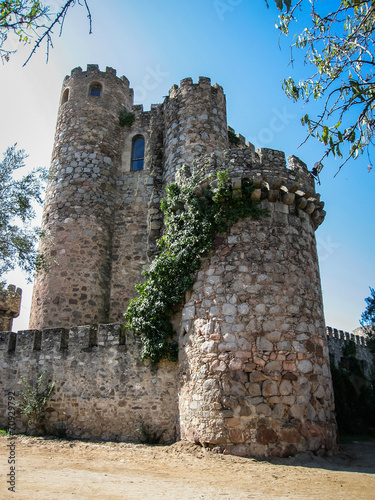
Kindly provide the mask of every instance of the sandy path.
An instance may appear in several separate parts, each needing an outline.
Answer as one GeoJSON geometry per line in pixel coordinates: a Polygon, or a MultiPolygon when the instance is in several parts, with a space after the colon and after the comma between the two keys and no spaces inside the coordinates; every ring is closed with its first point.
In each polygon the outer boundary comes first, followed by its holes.
{"type": "Polygon", "coordinates": [[[193,445],[179,442],[171,446],[150,447],[142,445],[115,443],[91,443],[21,437],[16,438],[16,494],[7,491],[6,476],[9,472],[7,460],[9,439],[1,435],[0,440],[1,459],[0,468],[1,477],[0,498],[28,499],[89,499],[96,498],[112,500],[123,499],[287,499],[375,499],[375,442],[346,445],[340,456],[333,458],[323,458],[307,455],[286,459],[275,459],[270,462],[215,454],[193,445]]]}

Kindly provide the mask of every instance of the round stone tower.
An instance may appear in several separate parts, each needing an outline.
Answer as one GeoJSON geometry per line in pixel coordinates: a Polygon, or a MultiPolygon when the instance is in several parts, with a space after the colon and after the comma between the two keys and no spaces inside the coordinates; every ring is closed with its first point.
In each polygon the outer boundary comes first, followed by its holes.
{"type": "Polygon", "coordinates": [[[256,220],[249,218],[233,224],[228,233],[217,236],[215,247],[199,272],[191,294],[183,309],[180,342],[180,413],[181,437],[228,453],[257,456],[287,456],[306,451],[325,453],[333,451],[336,445],[336,426],[333,410],[333,395],[323,309],[319,270],[314,231],[324,218],[323,204],[314,189],[313,179],[302,162],[293,156],[289,160],[289,170],[285,166],[285,157],[281,152],[264,149],[248,155],[252,162],[246,164],[233,152],[233,163],[227,163],[235,195],[241,197],[241,177],[253,179],[256,188],[252,195],[268,211],[268,215],[256,220]]]}
{"type": "Polygon", "coordinates": [[[200,76],[196,85],[191,78],[182,79],[179,86],[173,85],[164,103],[164,153],[165,157],[164,178],[164,183],[174,182],[175,172],[185,164],[191,165],[198,160],[202,161],[202,156],[213,155],[219,159],[223,159],[225,150],[228,146],[228,138],[226,114],[226,101],[222,87],[217,84],[211,85],[211,79],[200,76]]]}
{"type": "Polygon", "coordinates": [[[40,272],[35,279],[30,328],[42,328],[78,325],[108,321],[109,289],[111,262],[111,238],[115,200],[115,192],[118,169],[121,162],[121,128],[119,124],[119,115],[122,110],[131,111],[133,102],[133,92],[126,77],[117,78],[115,69],[107,68],[105,72],[100,72],[97,65],[87,65],[87,72],[78,67],[63,82],[49,181],[46,198],[42,225],[45,235],[40,248],[46,252],[49,270],[40,272]]]}

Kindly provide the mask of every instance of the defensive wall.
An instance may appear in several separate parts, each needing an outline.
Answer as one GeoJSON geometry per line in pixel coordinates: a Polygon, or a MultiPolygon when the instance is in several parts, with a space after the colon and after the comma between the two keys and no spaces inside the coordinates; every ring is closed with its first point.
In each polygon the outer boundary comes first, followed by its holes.
{"type": "Polygon", "coordinates": [[[370,376],[374,366],[374,356],[368,347],[367,342],[367,337],[362,328],[358,328],[351,333],[330,327],[326,328],[330,359],[331,363],[338,366],[343,357],[343,348],[347,345],[349,341],[354,341],[356,348],[356,357],[359,361],[362,369],[366,376],[370,376]]]}
{"type": "MultiPolygon", "coordinates": [[[[177,401],[178,401],[178,364],[164,361],[158,364],[139,361],[141,347],[139,339],[135,338],[119,324],[106,325],[89,325],[67,329],[32,330],[0,333],[0,388],[2,395],[12,391],[19,396],[25,389],[22,383],[22,377],[34,382],[39,374],[45,373],[49,382],[55,381],[55,389],[50,398],[46,409],[45,430],[49,434],[73,438],[124,441],[134,441],[139,439],[139,430],[142,422],[163,434],[162,440],[167,442],[180,438],[177,401]]],[[[350,339],[356,343],[358,359],[370,364],[374,361],[363,336],[327,327],[326,331],[331,361],[338,364],[342,355],[342,350],[350,339]]],[[[7,428],[7,400],[5,396],[0,402],[0,427],[7,428]]],[[[18,411],[15,432],[25,432],[27,422],[18,411]]],[[[240,357],[234,362],[242,363],[244,359],[240,357]]],[[[212,379],[205,385],[214,385],[212,379]]],[[[234,396],[232,389],[230,399],[234,396]]]]}
{"type": "MultiPolygon", "coordinates": [[[[162,362],[158,364],[140,361],[140,346],[131,334],[125,335],[123,326],[116,324],[77,327],[66,329],[27,330],[16,333],[6,332],[0,333],[1,378],[0,383],[2,398],[0,404],[0,428],[7,428],[7,393],[11,391],[19,395],[25,390],[21,378],[35,382],[39,374],[46,373],[46,381],[56,383],[46,409],[45,429],[47,433],[74,438],[121,441],[138,440],[141,420],[155,430],[164,431],[163,440],[172,442],[177,436],[177,363],[162,362]]],[[[14,432],[26,432],[26,420],[18,413],[14,432]]]]}

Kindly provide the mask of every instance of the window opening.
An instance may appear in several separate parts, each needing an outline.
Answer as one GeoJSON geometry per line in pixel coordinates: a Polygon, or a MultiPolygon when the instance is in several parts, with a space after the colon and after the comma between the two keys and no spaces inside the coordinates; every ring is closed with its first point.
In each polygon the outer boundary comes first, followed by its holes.
{"type": "Polygon", "coordinates": [[[144,166],[144,154],[145,142],[144,137],[140,136],[138,136],[133,140],[132,155],[132,170],[142,170],[144,166]]]}
{"type": "Polygon", "coordinates": [[[69,99],[69,90],[70,89],[66,88],[63,94],[62,99],[62,104],[66,103],[69,99]]]}
{"type": "Polygon", "coordinates": [[[102,89],[102,85],[99,83],[93,83],[92,85],[91,83],[89,95],[91,96],[95,96],[100,97],[101,95],[102,89]]]}

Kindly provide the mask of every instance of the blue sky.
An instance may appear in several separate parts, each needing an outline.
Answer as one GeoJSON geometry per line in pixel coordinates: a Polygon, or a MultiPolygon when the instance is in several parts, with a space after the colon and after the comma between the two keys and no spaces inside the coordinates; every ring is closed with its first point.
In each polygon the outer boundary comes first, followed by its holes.
{"type": "MultiPolygon", "coordinates": [[[[0,152],[16,142],[29,154],[27,165],[31,167],[50,164],[58,104],[63,77],[75,67],[95,63],[104,71],[106,66],[115,67],[119,76],[126,75],[135,91],[136,102],[148,110],[151,103],[162,102],[170,87],[184,78],[206,76],[223,86],[227,98],[228,124],[258,147],[267,147],[285,151],[287,156],[295,153],[312,168],[323,152],[322,146],[312,138],[298,149],[306,134],[299,118],[307,112],[313,114],[313,108],[306,108],[287,99],[281,87],[282,80],[291,75],[297,80],[310,71],[302,65],[300,56],[294,68],[289,65],[292,36],[280,39],[275,26],[277,11],[271,0],[268,10],[263,0],[250,1],[242,0],[160,0],[156,2],[149,0],[89,0],[93,21],[93,34],[89,35],[85,9],[77,5],[67,16],[62,36],[56,37],[46,65],[45,46],[22,68],[30,48],[24,47],[6,64],[0,67],[0,88],[2,99],[0,152]]],[[[332,159],[326,160],[318,191],[326,205],[326,220],[316,233],[318,244],[326,321],[328,325],[350,331],[359,326],[359,318],[365,307],[364,297],[369,296],[369,286],[375,286],[373,199],[375,188],[375,173],[367,171],[368,160],[364,157],[348,163],[336,177],[339,161],[332,159]]],[[[20,273],[13,273],[8,279],[25,290],[21,317],[14,322],[14,329],[27,328],[31,286],[26,285],[20,273]]],[[[295,30],[302,29],[309,17],[307,12],[301,14],[295,30]]],[[[337,2],[325,0],[324,6],[335,6],[337,2]]],[[[55,8],[63,2],[55,1],[51,3],[55,8]]]]}

